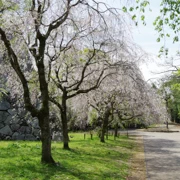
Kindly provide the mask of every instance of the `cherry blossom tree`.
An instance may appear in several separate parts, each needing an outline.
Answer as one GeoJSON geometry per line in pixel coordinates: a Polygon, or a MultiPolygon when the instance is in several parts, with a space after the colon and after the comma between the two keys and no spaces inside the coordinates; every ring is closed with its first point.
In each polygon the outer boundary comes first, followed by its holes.
{"type": "Polygon", "coordinates": [[[104,136],[107,130],[109,124],[114,124],[116,128],[118,124],[126,123],[130,121],[132,122],[138,119],[142,123],[147,125],[159,122],[163,122],[168,116],[162,97],[159,96],[157,91],[151,88],[144,80],[142,76],[140,71],[135,63],[131,62],[125,66],[120,68],[117,74],[114,74],[106,79],[101,85],[100,88],[88,94],[88,99],[89,103],[97,112],[100,119],[102,123],[101,130],[101,134],[100,138],[101,142],[105,142],[104,136]],[[113,118],[114,115],[117,118],[113,118]]]}
{"type": "MultiPolygon", "coordinates": [[[[87,48],[88,52],[85,56],[85,62],[83,62],[81,67],[78,68],[81,75],[76,83],[77,77],[71,77],[75,82],[68,87],[71,92],[67,97],[72,97],[76,94],[87,91],[87,89],[78,90],[81,86],[83,79],[87,77],[89,73],[94,73],[94,77],[89,79],[92,83],[94,78],[96,79],[96,83],[89,88],[97,87],[104,77],[104,62],[100,63],[98,67],[93,66],[94,70],[88,70],[86,74],[84,73],[93,58],[94,62],[98,59],[98,55],[107,51],[106,45],[114,47],[113,43],[119,35],[111,30],[111,36],[108,30],[111,28],[111,23],[106,23],[107,18],[119,17],[119,21],[117,25],[121,25],[125,27],[122,22],[123,18],[116,9],[111,8],[102,2],[91,0],[65,0],[61,1],[55,0],[32,0],[26,1],[12,0],[6,1],[0,0],[0,35],[3,46],[8,57],[8,62],[15,73],[15,79],[20,83],[20,95],[23,94],[25,108],[30,112],[33,117],[37,117],[39,121],[39,125],[41,129],[42,153],[41,161],[44,163],[55,163],[55,162],[51,154],[51,141],[49,113],[49,92],[53,92],[48,83],[53,83],[66,94],[65,95],[62,100],[63,108],[61,108],[61,117],[65,116],[65,101],[67,94],[67,86],[61,87],[61,83],[67,80],[60,70],[64,69],[64,72],[70,72],[63,60],[63,64],[57,60],[64,58],[67,60],[66,64],[73,64],[68,62],[70,56],[68,53],[73,52],[71,61],[77,62],[84,59],[80,58],[79,52],[87,48]],[[40,103],[36,107],[36,100],[35,95],[40,99],[40,103]],[[26,71],[28,64],[30,65],[30,68],[26,71]],[[74,54],[77,50],[77,55],[74,54]]],[[[121,32],[121,28],[118,32],[124,35],[125,31],[121,32]]],[[[125,47],[125,43],[121,45],[125,47]]],[[[66,135],[63,136],[66,140],[66,135]]],[[[112,20],[108,22],[114,22],[112,20]]],[[[86,83],[90,85],[90,82],[86,83]]]]}
{"type": "Polygon", "coordinates": [[[115,66],[119,66],[119,61],[112,56],[116,56],[118,50],[124,54],[128,54],[130,43],[125,41],[129,39],[125,35],[126,27],[118,16],[116,10],[114,9],[104,11],[103,16],[100,12],[89,6],[87,12],[87,7],[81,5],[79,9],[81,16],[74,12],[71,19],[61,26],[62,27],[53,33],[49,42],[54,42],[47,50],[46,54],[49,59],[49,75],[48,80],[51,87],[50,100],[53,103],[60,109],[63,134],[64,149],[69,149],[69,145],[68,143],[69,139],[68,135],[67,103],[68,100],[80,94],[87,93],[98,88],[104,79],[112,73],[112,72],[108,70],[115,66]]]}

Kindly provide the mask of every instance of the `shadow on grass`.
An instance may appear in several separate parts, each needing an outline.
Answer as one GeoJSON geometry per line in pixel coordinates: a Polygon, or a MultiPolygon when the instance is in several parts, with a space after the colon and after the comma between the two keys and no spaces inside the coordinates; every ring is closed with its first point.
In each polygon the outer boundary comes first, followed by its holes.
{"type": "Polygon", "coordinates": [[[83,171],[77,168],[74,168],[70,169],[66,167],[61,165],[58,167],[41,165],[40,169],[30,163],[27,163],[27,165],[18,165],[12,164],[14,163],[9,163],[7,171],[7,175],[10,174],[12,175],[10,176],[3,176],[7,179],[5,180],[12,179],[29,179],[27,180],[34,179],[39,179],[44,180],[57,179],[72,179],[87,180],[98,179],[96,180],[103,179],[125,179],[126,173],[128,172],[124,172],[122,176],[121,174],[109,169],[105,172],[101,171],[88,171],[90,172],[83,171]],[[14,171],[9,171],[10,169],[14,171]]]}
{"type": "Polygon", "coordinates": [[[80,142],[72,142],[71,150],[67,151],[62,149],[62,143],[52,143],[52,151],[54,159],[60,162],[60,166],[48,166],[40,163],[41,145],[37,142],[8,142],[5,147],[1,146],[0,151],[0,179],[11,180],[17,179],[30,180],[62,180],[67,179],[76,180],[87,180],[98,179],[96,180],[104,179],[108,180],[117,179],[126,179],[128,167],[126,163],[129,157],[129,153],[127,151],[129,146],[127,140],[123,139],[118,141],[108,140],[106,144],[101,143],[97,140],[91,141],[89,142],[81,140],[80,142]]]}

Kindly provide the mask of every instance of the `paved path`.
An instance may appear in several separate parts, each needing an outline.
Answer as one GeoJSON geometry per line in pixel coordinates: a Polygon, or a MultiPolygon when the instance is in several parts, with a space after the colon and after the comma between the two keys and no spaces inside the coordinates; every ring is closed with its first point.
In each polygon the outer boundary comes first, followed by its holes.
{"type": "MultiPolygon", "coordinates": [[[[147,176],[147,180],[180,180],[180,132],[174,133],[176,132],[170,133],[166,133],[146,132],[141,132],[133,131],[129,133],[143,135],[144,139],[145,158],[146,162],[147,176]]],[[[171,129],[175,127],[170,127],[171,129]]]]}

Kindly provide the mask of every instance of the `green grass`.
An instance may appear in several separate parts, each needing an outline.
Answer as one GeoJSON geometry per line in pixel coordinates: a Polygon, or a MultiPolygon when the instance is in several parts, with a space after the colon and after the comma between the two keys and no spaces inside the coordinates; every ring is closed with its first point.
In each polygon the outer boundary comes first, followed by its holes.
{"type": "Polygon", "coordinates": [[[55,160],[61,164],[57,167],[44,165],[40,163],[41,151],[41,142],[14,141],[0,141],[0,180],[67,180],[65,179],[74,180],[122,180],[127,178],[129,168],[128,161],[131,156],[131,152],[133,147],[133,141],[124,136],[122,136],[114,141],[112,136],[104,143],[100,143],[98,137],[93,137],[92,141],[89,134],[86,135],[85,141],[82,133],[72,133],[70,134],[72,137],[70,143],[71,150],[69,151],[62,149],[62,142],[52,142],[52,153],[55,160]]]}

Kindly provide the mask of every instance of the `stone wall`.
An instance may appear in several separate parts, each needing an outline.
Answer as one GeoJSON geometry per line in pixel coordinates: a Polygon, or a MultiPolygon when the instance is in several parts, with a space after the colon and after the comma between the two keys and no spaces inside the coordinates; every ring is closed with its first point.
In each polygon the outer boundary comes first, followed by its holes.
{"type": "MultiPolygon", "coordinates": [[[[0,140],[39,140],[40,138],[40,128],[38,124],[38,120],[36,118],[32,118],[25,110],[21,109],[17,110],[13,109],[7,99],[2,99],[0,102],[0,140]]],[[[57,141],[62,140],[62,137],[61,132],[56,132],[52,130],[52,139],[57,141]]]]}

